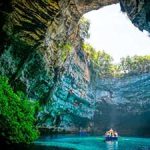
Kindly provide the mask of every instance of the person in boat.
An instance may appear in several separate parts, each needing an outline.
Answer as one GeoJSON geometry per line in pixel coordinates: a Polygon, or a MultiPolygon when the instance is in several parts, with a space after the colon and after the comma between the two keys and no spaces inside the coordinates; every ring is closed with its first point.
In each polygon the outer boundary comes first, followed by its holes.
{"type": "Polygon", "coordinates": [[[112,133],[114,132],[112,128],[108,131],[112,133]]]}
{"type": "Polygon", "coordinates": [[[105,137],[111,137],[111,133],[112,132],[108,131],[105,133],[105,137]]]}
{"type": "Polygon", "coordinates": [[[108,131],[107,131],[105,135],[109,137],[113,136],[113,132],[114,132],[112,129],[112,128],[108,131]]]}
{"type": "Polygon", "coordinates": [[[105,133],[105,137],[118,137],[118,133],[111,128],[110,130],[105,133]]]}
{"type": "Polygon", "coordinates": [[[105,141],[114,141],[118,140],[118,133],[117,132],[112,130],[111,128],[110,130],[105,133],[105,141]]]}
{"type": "Polygon", "coordinates": [[[114,133],[114,137],[118,137],[118,134],[115,130],[114,133]]]}

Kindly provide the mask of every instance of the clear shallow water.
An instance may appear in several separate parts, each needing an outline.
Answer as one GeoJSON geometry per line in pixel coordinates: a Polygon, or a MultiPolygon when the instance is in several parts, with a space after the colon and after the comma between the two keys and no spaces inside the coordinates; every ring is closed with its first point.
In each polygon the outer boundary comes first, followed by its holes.
{"type": "Polygon", "coordinates": [[[35,142],[35,145],[38,146],[42,146],[41,149],[46,148],[43,150],[51,150],[52,148],[52,147],[57,150],[65,150],[63,149],[70,150],[74,149],[77,150],[150,150],[150,138],[143,138],[125,137],[120,137],[118,141],[116,142],[104,142],[104,141],[103,137],[93,136],[89,136],[85,137],[79,136],[69,135],[67,136],[60,136],[48,137],[44,137],[35,142]]]}

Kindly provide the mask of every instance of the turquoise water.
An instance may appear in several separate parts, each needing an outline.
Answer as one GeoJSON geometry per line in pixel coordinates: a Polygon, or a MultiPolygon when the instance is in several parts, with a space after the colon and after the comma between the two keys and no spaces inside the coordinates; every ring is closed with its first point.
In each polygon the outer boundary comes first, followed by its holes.
{"type": "Polygon", "coordinates": [[[102,137],[94,136],[90,136],[84,137],[72,135],[68,136],[60,136],[48,137],[44,137],[35,142],[35,145],[40,146],[46,147],[45,149],[49,150],[52,149],[62,150],[66,149],[71,150],[73,149],[78,150],[150,150],[150,138],[144,138],[126,137],[120,137],[118,141],[116,142],[104,142],[104,138],[102,137]]]}

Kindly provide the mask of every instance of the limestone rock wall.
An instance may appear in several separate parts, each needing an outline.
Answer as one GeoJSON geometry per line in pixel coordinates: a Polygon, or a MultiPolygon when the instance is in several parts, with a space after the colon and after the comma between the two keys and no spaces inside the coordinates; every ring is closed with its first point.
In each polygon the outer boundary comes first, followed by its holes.
{"type": "Polygon", "coordinates": [[[127,13],[129,18],[135,26],[136,26],[141,30],[148,30],[146,31],[150,32],[150,1],[148,0],[120,0],[120,3],[122,10],[123,11],[127,13]]]}
{"type": "Polygon", "coordinates": [[[53,126],[58,125],[68,130],[69,128],[76,127],[78,126],[76,120],[77,119],[81,118],[85,118],[85,120],[91,120],[94,114],[94,108],[92,104],[93,99],[89,95],[90,76],[90,72],[86,58],[84,53],[79,49],[79,50],[74,50],[70,55],[64,65],[64,70],[65,70],[59,79],[55,84],[55,87],[52,92],[51,95],[50,99],[52,99],[51,103],[49,103],[45,105],[44,106],[43,113],[42,111],[39,115],[39,119],[40,117],[42,121],[45,114],[50,114],[48,115],[47,115],[44,122],[41,122],[41,125],[46,123],[46,126],[53,126]]]}
{"type": "Polygon", "coordinates": [[[96,88],[96,109],[94,118],[95,126],[95,130],[107,130],[107,128],[111,128],[111,127],[116,129],[122,134],[126,134],[126,135],[130,134],[137,135],[149,135],[149,131],[150,115],[150,90],[149,92],[150,84],[150,76],[148,72],[147,74],[128,76],[118,79],[99,79],[99,81],[97,81],[96,88]]]}

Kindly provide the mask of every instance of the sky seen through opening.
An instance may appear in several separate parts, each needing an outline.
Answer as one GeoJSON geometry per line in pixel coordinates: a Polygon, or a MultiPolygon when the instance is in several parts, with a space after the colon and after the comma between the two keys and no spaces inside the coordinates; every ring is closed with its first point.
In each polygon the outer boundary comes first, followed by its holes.
{"type": "Polygon", "coordinates": [[[148,37],[148,32],[144,31],[143,32],[141,31],[131,23],[126,14],[121,12],[119,4],[116,4],[102,8],[101,9],[92,11],[84,15],[90,22],[90,28],[89,32],[90,34],[90,38],[85,41],[89,43],[97,50],[103,50],[109,54],[113,57],[115,63],[119,62],[120,58],[128,56],[141,55],[150,55],[150,37],[148,37]]]}

